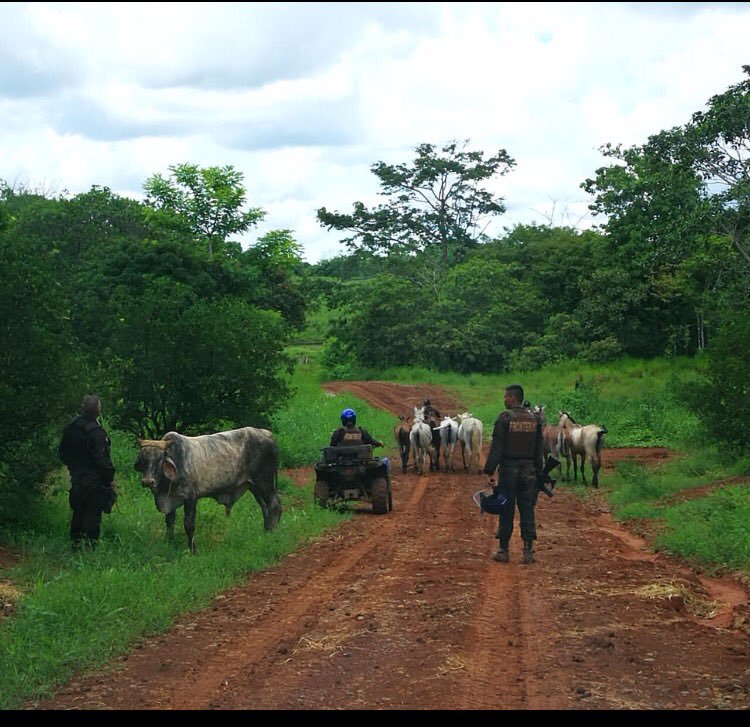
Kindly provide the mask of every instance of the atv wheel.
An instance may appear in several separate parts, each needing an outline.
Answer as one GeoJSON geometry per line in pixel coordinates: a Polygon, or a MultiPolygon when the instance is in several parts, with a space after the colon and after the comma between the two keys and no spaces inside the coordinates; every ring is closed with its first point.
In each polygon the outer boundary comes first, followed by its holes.
{"type": "Polygon", "coordinates": [[[385,514],[389,512],[388,499],[388,481],[384,478],[378,478],[373,480],[371,489],[372,493],[372,500],[373,510],[375,514],[385,514]]]}
{"type": "Polygon", "coordinates": [[[314,489],[314,499],[317,504],[326,509],[328,505],[329,493],[328,486],[326,482],[317,480],[314,489]]]}

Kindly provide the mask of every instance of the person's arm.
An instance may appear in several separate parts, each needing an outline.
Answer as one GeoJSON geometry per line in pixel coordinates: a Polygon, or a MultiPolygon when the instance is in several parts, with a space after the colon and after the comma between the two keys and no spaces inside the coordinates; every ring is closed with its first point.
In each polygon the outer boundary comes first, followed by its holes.
{"type": "Polygon", "coordinates": [[[373,439],[365,429],[361,429],[363,443],[371,445],[375,447],[382,447],[383,443],[378,440],[373,439]]]}
{"type": "Polygon", "coordinates": [[[543,427],[540,419],[537,416],[537,425],[535,447],[535,463],[537,476],[540,477],[544,469],[544,450],[543,431],[543,427]]]}
{"type": "Polygon", "coordinates": [[[104,482],[110,484],[114,481],[115,469],[110,456],[109,447],[107,436],[103,429],[97,429],[89,435],[88,441],[90,454],[95,465],[99,471],[104,482]]]}
{"type": "Polygon", "coordinates": [[[339,445],[340,439],[341,434],[339,429],[338,429],[333,432],[330,443],[330,446],[334,447],[339,445]]]}
{"type": "Polygon", "coordinates": [[[483,471],[493,479],[495,472],[501,461],[504,447],[505,434],[507,430],[507,418],[501,414],[496,421],[494,426],[491,447],[483,471]]]}

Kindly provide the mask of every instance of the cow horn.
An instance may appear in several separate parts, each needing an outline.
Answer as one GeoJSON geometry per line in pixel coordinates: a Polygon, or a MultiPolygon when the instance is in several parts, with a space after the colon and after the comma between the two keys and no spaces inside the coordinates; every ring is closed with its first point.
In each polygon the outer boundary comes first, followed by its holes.
{"type": "Polygon", "coordinates": [[[169,446],[170,442],[162,440],[150,440],[138,439],[139,446],[143,447],[150,446],[155,447],[161,450],[165,450],[169,446]]]}

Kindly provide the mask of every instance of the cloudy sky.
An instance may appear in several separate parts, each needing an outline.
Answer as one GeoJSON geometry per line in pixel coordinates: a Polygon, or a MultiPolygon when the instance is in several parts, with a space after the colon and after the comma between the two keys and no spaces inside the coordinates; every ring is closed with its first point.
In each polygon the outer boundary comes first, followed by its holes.
{"type": "Polygon", "coordinates": [[[1,3],[0,8],[0,180],[73,195],[97,184],[140,199],[145,178],[187,160],[205,166],[230,164],[244,173],[250,203],[267,211],[266,220],[247,241],[272,228],[292,228],[311,262],[342,252],[338,234],[319,227],[314,214],[319,207],[348,212],[354,200],[376,203],[378,187],[369,167],[374,161],[408,162],[416,145],[469,138],[472,146],[490,153],[504,147],[519,166],[495,185],[509,208],[494,230],[520,222],[543,222],[555,209],[554,222],[591,226],[586,195],[578,185],[604,162],[597,150],[603,143],[641,143],[649,134],[684,122],[710,98],[743,78],[741,66],[750,62],[750,3],[168,3],[1,3]]]}

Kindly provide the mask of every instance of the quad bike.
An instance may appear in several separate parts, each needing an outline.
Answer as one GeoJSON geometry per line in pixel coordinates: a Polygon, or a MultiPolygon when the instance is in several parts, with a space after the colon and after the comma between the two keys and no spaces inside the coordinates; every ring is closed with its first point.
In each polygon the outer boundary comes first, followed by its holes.
{"type": "Polygon", "coordinates": [[[323,447],[323,461],[315,463],[316,481],[314,492],[314,499],[321,507],[328,507],[345,501],[356,500],[371,502],[374,514],[385,514],[393,509],[390,473],[386,459],[372,456],[372,445],[354,445],[354,446],[323,447]]]}

